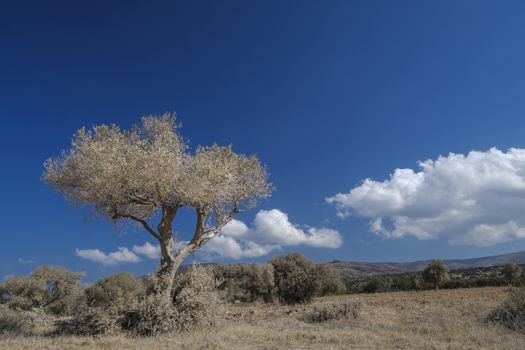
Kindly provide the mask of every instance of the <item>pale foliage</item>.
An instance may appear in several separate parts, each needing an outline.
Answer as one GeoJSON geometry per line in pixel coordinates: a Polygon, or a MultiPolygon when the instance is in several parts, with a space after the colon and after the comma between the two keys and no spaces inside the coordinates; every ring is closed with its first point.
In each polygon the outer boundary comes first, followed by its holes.
{"type": "Polygon", "coordinates": [[[69,314],[75,306],[80,296],[79,283],[82,273],[69,271],[62,267],[45,265],[35,269],[32,273],[27,276],[19,276],[10,278],[5,281],[3,288],[5,293],[9,296],[8,305],[13,308],[24,310],[30,310],[34,308],[41,308],[58,315],[69,314]]]}
{"type": "Polygon", "coordinates": [[[74,202],[91,204],[98,210],[114,219],[124,218],[132,216],[145,220],[151,217],[160,206],[167,205],[176,207],[185,206],[200,208],[206,206],[217,216],[222,218],[233,208],[253,207],[258,199],[269,195],[272,187],[267,180],[267,172],[254,155],[250,157],[234,153],[231,146],[198,147],[194,153],[190,152],[185,142],[179,135],[175,115],[167,113],[160,117],[143,117],[141,126],[135,126],[128,130],[122,130],[117,126],[101,125],[87,131],[83,128],[75,133],[70,150],[63,152],[60,157],[46,160],[43,179],[74,202]]]}
{"type": "Polygon", "coordinates": [[[448,269],[442,260],[436,259],[429,263],[425,269],[423,270],[422,277],[424,281],[433,285],[436,290],[439,286],[439,284],[448,280],[449,280],[448,269]]]}
{"type": "Polygon", "coordinates": [[[192,153],[179,135],[175,115],[167,113],[160,117],[151,116],[142,118],[142,124],[125,131],[116,126],[101,125],[90,130],[80,129],[75,133],[70,150],[62,153],[62,157],[46,160],[43,179],[74,202],[91,205],[98,211],[114,220],[129,219],[141,224],[160,243],[161,253],[160,274],[164,274],[166,283],[162,284],[162,289],[169,290],[176,270],[185,258],[219,234],[224,227],[241,210],[255,206],[258,200],[270,195],[272,188],[265,169],[256,157],[234,153],[231,146],[223,147],[216,145],[209,147],[199,147],[192,153]],[[193,238],[174,255],[175,246],[172,225],[179,207],[189,207],[195,209],[197,218],[193,238]],[[162,212],[162,217],[156,229],[147,222],[156,212],[162,212]]]}
{"type": "MultiPolygon", "coordinates": [[[[175,286],[171,298],[165,295],[154,293],[145,294],[143,298],[131,308],[124,311],[123,328],[133,334],[143,336],[149,336],[176,331],[187,331],[197,327],[210,326],[218,323],[224,311],[214,276],[211,270],[200,266],[194,265],[184,274],[176,277],[175,286]]],[[[160,283],[155,275],[150,275],[146,284],[160,283]]]]}
{"type": "Polygon", "coordinates": [[[321,323],[335,320],[350,319],[358,319],[361,315],[363,304],[362,300],[349,300],[345,301],[320,303],[313,306],[312,309],[303,316],[305,321],[313,323],[321,323]]]}

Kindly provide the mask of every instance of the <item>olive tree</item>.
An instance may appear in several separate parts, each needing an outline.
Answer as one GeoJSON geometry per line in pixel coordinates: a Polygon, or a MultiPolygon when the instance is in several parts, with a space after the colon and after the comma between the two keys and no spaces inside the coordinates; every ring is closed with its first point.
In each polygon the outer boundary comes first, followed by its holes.
{"type": "Polygon", "coordinates": [[[422,277],[425,282],[432,284],[435,289],[439,289],[439,284],[449,279],[448,273],[448,269],[442,260],[437,259],[430,262],[424,270],[423,269],[422,277]]]}
{"type": "Polygon", "coordinates": [[[281,302],[289,304],[303,303],[307,303],[314,297],[318,291],[318,282],[315,273],[316,267],[315,263],[307,258],[303,254],[297,253],[291,253],[285,256],[274,257],[268,262],[273,266],[274,272],[274,279],[278,297],[281,302]]]}
{"type": "Polygon", "coordinates": [[[522,270],[520,266],[516,264],[508,263],[509,264],[505,264],[502,270],[505,279],[509,285],[518,281],[520,278],[522,274],[522,270]]]}
{"type": "Polygon", "coordinates": [[[121,220],[132,221],[140,225],[159,243],[161,252],[160,263],[157,274],[161,291],[171,292],[175,273],[183,260],[219,234],[223,228],[241,210],[254,207],[259,200],[270,195],[272,190],[265,168],[255,156],[248,156],[235,153],[230,146],[197,147],[192,153],[179,132],[175,114],[168,113],[161,116],[142,117],[141,124],[124,131],[116,125],[100,125],[88,130],[83,128],[76,131],[69,150],[63,152],[59,157],[48,159],[45,163],[44,180],[71,201],[92,206],[97,211],[116,221],[121,220]],[[178,211],[182,206],[193,209],[196,216],[194,234],[188,243],[176,251],[173,224],[178,211]],[[151,221],[159,217],[155,227],[151,221]]]}
{"type": "Polygon", "coordinates": [[[35,269],[32,273],[27,276],[22,276],[12,277],[6,280],[3,287],[4,299],[5,297],[11,307],[24,310],[29,310],[33,308],[40,308],[55,314],[62,315],[70,313],[75,306],[80,296],[79,283],[82,273],[69,271],[62,267],[45,265],[35,269]]]}

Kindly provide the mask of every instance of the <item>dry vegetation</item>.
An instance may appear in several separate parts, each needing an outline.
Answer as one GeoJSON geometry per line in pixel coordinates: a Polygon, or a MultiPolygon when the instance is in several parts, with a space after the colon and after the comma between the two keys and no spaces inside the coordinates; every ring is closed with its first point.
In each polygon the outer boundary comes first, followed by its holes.
{"type": "Polygon", "coordinates": [[[522,349],[525,342],[525,332],[512,331],[484,321],[489,312],[500,304],[505,297],[506,288],[476,288],[449,290],[388,293],[326,297],[317,299],[310,305],[289,306],[274,304],[234,304],[228,306],[226,319],[220,324],[209,328],[203,333],[196,330],[170,335],[148,338],[134,338],[121,335],[98,337],[43,337],[3,336],[0,341],[0,349],[127,349],[277,349],[295,348],[306,349],[502,349],[522,349]],[[320,323],[307,323],[303,318],[320,303],[351,302],[362,300],[362,310],[357,320],[353,317],[320,323]]]}

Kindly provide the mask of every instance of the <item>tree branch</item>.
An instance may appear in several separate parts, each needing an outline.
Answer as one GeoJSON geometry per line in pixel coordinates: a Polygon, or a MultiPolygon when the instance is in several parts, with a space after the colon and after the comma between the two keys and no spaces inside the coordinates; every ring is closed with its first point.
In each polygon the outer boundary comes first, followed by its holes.
{"type": "Polygon", "coordinates": [[[138,217],[129,214],[121,213],[115,213],[112,218],[114,219],[123,218],[127,218],[135,221],[141,223],[146,230],[147,231],[155,238],[161,242],[161,238],[159,234],[154,230],[150,227],[146,221],[138,217]]]}
{"type": "Polygon", "coordinates": [[[195,227],[194,235],[193,236],[191,242],[190,240],[190,244],[194,244],[196,247],[200,247],[202,245],[200,241],[202,236],[205,232],[204,227],[205,229],[205,225],[206,217],[207,217],[209,213],[209,209],[204,207],[198,207],[194,210],[196,210],[197,220],[195,227]]]}
{"type": "Polygon", "coordinates": [[[214,227],[204,231],[201,237],[201,245],[207,242],[217,235],[234,217],[239,211],[238,207],[234,207],[230,213],[229,215],[222,219],[217,218],[218,224],[214,227]]]}

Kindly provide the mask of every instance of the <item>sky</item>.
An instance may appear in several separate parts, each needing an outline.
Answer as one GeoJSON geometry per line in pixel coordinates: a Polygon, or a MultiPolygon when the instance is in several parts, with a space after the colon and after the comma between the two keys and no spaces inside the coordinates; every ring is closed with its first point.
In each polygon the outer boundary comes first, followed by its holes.
{"type": "MultiPolygon", "coordinates": [[[[26,273],[45,263],[85,272],[87,282],[118,271],[130,271],[140,276],[156,269],[158,250],[148,234],[131,226],[116,228],[109,220],[92,214],[88,207],[71,204],[41,181],[44,161],[68,148],[75,129],[107,123],[127,128],[146,115],[176,112],[189,145],[232,144],[236,153],[255,154],[266,165],[276,191],[256,208],[240,214],[219,238],[189,260],[204,262],[259,262],[297,250],[313,260],[404,261],[438,258],[467,258],[525,250],[525,44],[525,3],[521,1],[234,1],[37,1],[3,2],[0,6],[0,57],[1,179],[0,278],[26,273]]],[[[182,241],[189,239],[193,218],[190,211],[182,212],[174,226],[182,241]]]]}

